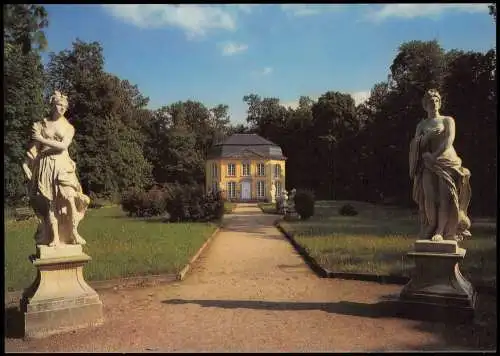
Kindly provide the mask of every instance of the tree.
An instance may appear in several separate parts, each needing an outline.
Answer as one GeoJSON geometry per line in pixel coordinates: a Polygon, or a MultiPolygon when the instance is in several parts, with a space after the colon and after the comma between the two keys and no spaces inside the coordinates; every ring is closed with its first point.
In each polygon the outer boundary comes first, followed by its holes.
{"type": "Polygon", "coordinates": [[[165,150],[165,159],[164,163],[166,174],[168,178],[168,182],[177,182],[181,184],[203,184],[204,180],[204,158],[196,147],[196,135],[185,126],[181,124],[168,130],[167,135],[168,145],[165,150]]]}
{"type": "Polygon", "coordinates": [[[496,3],[493,3],[488,6],[489,10],[489,13],[494,19],[496,23],[496,3]]]}
{"type": "Polygon", "coordinates": [[[45,108],[43,100],[43,68],[38,50],[43,49],[45,43],[43,29],[47,24],[46,14],[43,6],[33,5],[16,5],[6,4],[4,8],[4,135],[4,178],[5,200],[7,204],[19,204],[21,198],[26,196],[26,182],[21,166],[25,156],[25,150],[30,139],[32,123],[39,120],[43,117],[45,108]]]}
{"type": "Polygon", "coordinates": [[[42,51],[46,49],[48,44],[43,29],[48,26],[48,14],[43,6],[34,4],[3,4],[4,16],[4,43],[8,43],[20,46],[21,50],[24,55],[30,53],[33,49],[42,51]]]}
{"type": "Polygon", "coordinates": [[[321,194],[325,195],[330,199],[337,199],[336,189],[342,185],[338,180],[342,175],[342,167],[339,159],[341,156],[339,150],[341,142],[357,131],[359,128],[356,121],[356,108],[354,100],[349,94],[345,94],[338,92],[329,91],[322,95],[312,107],[313,125],[314,136],[317,138],[316,153],[318,167],[323,166],[318,173],[319,180],[317,183],[321,194]]]}
{"type": "Polygon", "coordinates": [[[485,53],[456,51],[450,57],[449,72],[444,85],[446,100],[443,110],[443,114],[450,115],[455,118],[457,130],[455,141],[455,147],[464,164],[472,173],[471,181],[473,192],[473,198],[471,202],[471,211],[476,214],[494,214],[496,210],[496,183],[497,159],[496,155],[497,139],[496,133],[497,123],[497,111],[496,78],[494,74],[496,66],[496,57],[494,49],[485,53]]]}
{"type": "Polygon", "coordinates": [[[73,48],[51,55],[47,73],[48,81],[47,95],[57,88],[69,96],[69,107],[67,115],[75,127],[76,132],[70,152],[75,158],[82,185],[85,191],[106,196],[113,196],[131,187],[143,188],[151,183],[151,166],[144,156],[145,137],[143,132],[145,123],[149,118],[149,112],[145,108],[149,100],[142,96],[137,87],[103,70],[104,62],[103,49],[98,42],[87,43],[77,39],[73,44],[73,48]]]}

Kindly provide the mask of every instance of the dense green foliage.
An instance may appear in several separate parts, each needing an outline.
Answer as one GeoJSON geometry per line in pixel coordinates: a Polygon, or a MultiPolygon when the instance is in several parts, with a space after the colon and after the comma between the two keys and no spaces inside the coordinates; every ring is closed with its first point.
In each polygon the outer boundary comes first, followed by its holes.
{"type": "MultiPolygon", "coordinates": [[[[411,205],[411,182],[408,176],[408,146],[418,121],[426,115],[420,102],[424,91],[436,87],[443,96],[442,114],[455,117],[457,129],[455,145],[464,165],[472,171],[472,189],[471,214],[476,215],[496,213],[496,126],[497,104],[496,54],[494,48],[484,53],[457,49],[445,51],[437,41],[409,41],[401,45],[389,68],[390,74],[386,81],[374,85],[367,101],[357,106],[349,94],[330,90],[316,99],[301,97],[296,108],[284,107],[278,98],[263,98],[251,92],[242,99],[248,104],[247,125],[230,126],[227,105],[217,105],[211,108],[192,100],[175,102],[155,110],[147,109],[149,99],[141,94],[137,86],[104,70],[104,50],[99,42],[86,42],[76,39],[71,48],[50,55],[50,60],[44,71],[38,52],[48,45],[42,30],[48,25],[47,13],[41,5],[4,5],[4,91],[4,171],[5,201],[11,205],[21,204],[26,193],[25,182],[21,167],[32,123],[46,115],[45,101],[55,88],[68,94],[70,105],[67,116],[77,131],[69,151],[77,163],[79,177],[85,193],[95,197],[119,201],[122,193],[131,189],[149,192],[155,185],[174,184],[197,186],[204,183],[204,162],[209,146],[232,133],[255,132],[281,146],[287,159],[286,188],[308,189],[313,191],[317,199],[345,199],[370,201],[389,200],[402,205],[411,205]]],[[[489,12],[496,22],[496,4],[492,4],[489,12]]],[[[197,216],[195,204],[190,215],[197,216]]]]}
{"type": "Polygon", "coordinates": [[[188,221],[210,221],[222,218],[224,211],[224,202],[220,194],[205,194],[203,186],[194,184],[187,184],[183,185],[176,183],[174,184],[167,184],[162,187],[155,187],[147,191],[142,191],[134,189],[127,191],[123,196],[121,202],[122,209],[127,212],[130,216],[142,217],[163,216],[168,216],[168,220],[173,222],[188,221]]]}
{"type": "Polygon", "coordinates": [[[314,193],[309,190],[298,189],[294,197],[295,210],[300,216],[301,220],[306,220],[310,218],[310,217],[314,215],[314,206],[315,202],[314,197],[314,193]]]}
{"type": "Polygon", "coordinates": [[[339,210],[339,215],[344,216],[354,216],[358,215],[358,211],[354,208],[354,206],[350,204],[344,204],[346,205],[342,205],[339,210]]]}

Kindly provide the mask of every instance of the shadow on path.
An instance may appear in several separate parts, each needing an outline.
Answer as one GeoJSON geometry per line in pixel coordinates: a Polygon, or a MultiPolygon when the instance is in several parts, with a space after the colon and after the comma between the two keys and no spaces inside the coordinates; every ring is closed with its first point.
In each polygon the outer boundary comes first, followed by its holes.
{"type": "Polygon", "coordinates": [[[19,339],[24,337],[24,314],[20,311],[18,307],[10,307],[5,310],[5,315],[4,319],[5,325],[5,330],[4,337],[9,338],[19,339]]]}
{"type": "Polygon", "coordinates": [[[175,299],[165,300],[161,302],[172,305],[197,304],[205,308],[246,309],[277,311],[294,311],[317,310],[337,314],[370,318],[398,318],[415,320],[420,322],[413,326],[417,330],[439,335],[440,341],[423,345],[408,345],[408,349],[425,350],[440,350],[450,348],[457,350],[496,350],[497,345],[496,338],[497,334],[496,329],[497,325],[496,320],[496,298],[484,297],[475,322],[469,322],[465,323],[451,320],[445,321],[433,320],[431,315],[411,315],[400,313],[399,304],[394,300],[392,294],[381,298],[379,302],[372,304],[344,301],[332,303],[326,302],[299,302],[277,301],[241,300],[195,300],[175,299]],[[494,315],[491,315],[491,308],[495,308],[494,315]],[[483,308],[490,309],[486,312],[483,308]]]}
{"type": "Polygon", "coordinates": [[[396,304],[390,301],[383,301],[375,304],[371,304],[343,301],[334,303],[324,302],[290,302],[286,301],[282,302],[270,301],[246,300],[194,300],[172,299],[163,301],[162,303],[175,305],[190,304],[197,304],[203,307],[211,308],[210,307],[230,309],[239,309],[237,308],[260,310],[292,311],[309,310],[319,310],[331,313],[374,318],[387,317],[395,317],[397,313],[397,308],[396,304]]]}

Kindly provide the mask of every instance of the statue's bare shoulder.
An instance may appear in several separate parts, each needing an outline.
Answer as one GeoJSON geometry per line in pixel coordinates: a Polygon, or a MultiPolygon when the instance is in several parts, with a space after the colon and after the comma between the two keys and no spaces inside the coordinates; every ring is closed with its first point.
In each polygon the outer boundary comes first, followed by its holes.
{"type": "Polygon", "coordinates": [[[447,129],[454,128],[455,124],[454,118],[451,116],[444,116],[442,117],[443,123],[447,129]]]}
{"type": "Polygon", "coordinates": [[[422,134],[423,127],[425,126],[425,119],[421,119],[418,123],[416,127],[416,136],[420,135],[421,134],[422,134]]]}

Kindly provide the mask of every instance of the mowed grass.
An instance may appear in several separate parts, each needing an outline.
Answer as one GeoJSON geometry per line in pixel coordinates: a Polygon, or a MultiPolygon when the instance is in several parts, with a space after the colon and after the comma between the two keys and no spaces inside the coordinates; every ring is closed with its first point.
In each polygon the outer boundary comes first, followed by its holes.
{"type": "MultiPolygon", "coordinates": [[[[419,232],[418,218],[415,211],[392,207],[378,206],[364,202],[342,201],[317,201],[315,207],[315,215],[307,221],[281,222],[282,228],[293,234],[295,238],[322,267],[334,272],[344,272],[367,273],[382,275],[398,275],[409,276],[414,264],[405,254],[411,250],[419,232]],[[359,213],[354,217],[338,215],[339,208],[346,203],[353,205],[359,213]]],[[[473,281],[496,286],[496,218],[475,220],[472,216],[472,238],[458,244],[467,250],[464,260],[461,264],[461,272],[473,281]]]]}
{"type": "MultiPolygon", "coordinates": [[[[143,275],[177,273],[187,264],[190,259],[217,228],[217,223],[166,223],[161,218],[141,219],[128,217],[118,206],[89,210],[79,226],[79,232],[88,243],[84,247],[84,252],[91,256],[92,260],[84,267],[84,274],[88,282],[143,275]]],[[[35,253],[35,243],[33,239],[37,224],[35,219],[17,222],[12,220],[5,221],[5,264],[4,268],[5,276],[5,291],[19,290],[29,286],[36,276],[36,269],[28,259],[29,255],[35,253]]]]}
{"type": "Polygon", "coordinates": [[[236,203],[227,201],[225,201],[224,204],[224,214],[231,214],[234,210],[236,207],[236,203]]]}
{"type": "Polygon", "coordinates": [[[275,214],[280,215],[276,210],[276,204],[274,203],[258,203],[259,208],[263,211],[262,212],[269,214],[275,214]]]}

